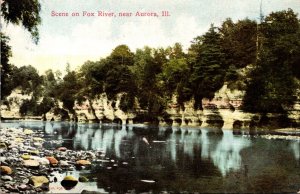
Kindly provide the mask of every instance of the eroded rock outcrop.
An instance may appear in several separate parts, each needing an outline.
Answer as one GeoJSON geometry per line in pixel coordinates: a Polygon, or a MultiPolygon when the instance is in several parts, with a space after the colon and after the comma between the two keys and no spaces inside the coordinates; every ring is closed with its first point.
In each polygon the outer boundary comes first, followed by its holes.
{"type": "MultiPolygon", "coordinates": [[[[120,106],[122,94],[118,95],[116,100],[109,100],[105,94],[100,95],[98,99],[88,99],[80,104],[76,102],[72,112],[69,111],[63,108],[63,102],[58,102],[49,112],[44,115],[40,116],[41,119],[49,121],[58,121],[93,122],[123,124],[133,124],[134,122],[147,124],[154,123],[164,126],[165,125],[176,127],[197,127],[228,128],[248,129],[253,128],[264,122],[276,123],[278,119],[280,120],[282,116],[277,114],[255,114],[245,112],[241,109],[243,102],[244,91],[236,90],[230,90],[226,84],[216,93],[213,99],[202,99],[203,110],[194,110],[194,99],[185,102],[183,107],[180,107],[174,95],[168,105],[166,111],[167,115],[162,117],[156,118],[157,122],[152,120],[148,121],[143,118],[143,114],[147,110],[142,110],[139,106],[138,101],[135,102],[135,109],[130,112],[125,112],[121,110],[120,106]]],[[[16,90],[7,98],[10,106],[2,106],[2,117],[7,118],[22,118],[19,112],[20,107],[23,101],[32,97],[29,95],[23,95],[21,91],[16,90]]],[[[291,120],[294,125],[299,126],[300,124],[300,104],[298,100],[293,107],[287,107],[287,119],[291,120]]]]}

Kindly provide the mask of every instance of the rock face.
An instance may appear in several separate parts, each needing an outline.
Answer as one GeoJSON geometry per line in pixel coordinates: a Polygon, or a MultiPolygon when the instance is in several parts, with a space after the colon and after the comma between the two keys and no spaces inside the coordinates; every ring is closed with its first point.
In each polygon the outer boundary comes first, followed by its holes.
{"type": "MultiPolygon", "coordinates": [[[[194,102],[193,99],[184,103],[184,107],[183,109],[178,105],[175,94],[165,111],[170,115],[167,117],[158,117],[156,123],[160,125],[167,125],[175,127],[193,126],[195,127],[234,128],[251,128],[261,121],[261,114],[250,114],[241,110],[242,101],[245,91],[233,90],[228,89],[226,83],[220,90],[215,93],[215,97],[211,100],[207,99],[202,99],[203,110],[195,110],[193,106],[194,102]]],[[[48,121],[61,121],[65,120],[83,122],[93,122],[123,124],[133,124],[133,121],[138,122],[147,122],[149,121],[138,120],[139,116],[142,112],[136,99],[136,106],[134,111],[130,113],[126,113],[120,109],[120,102],[123,94],[118,94],[116,101],[112,101],[107,98],[106,94],[102,94],[98,99],[92,100],[87,100],[81,104],[76,103],[74,107],[74,112],[72,113],[64,109],[62,102],[58,102],[58,106],[50,110],[43,118],[48,121]]],[[[1,112],[4,117],[13,118],[17,117],[20,105],[24,99],[31,99],[30,95],[21,95],[21,91],[14,91],[9,98],[11,101],[10,109],[3,107],[1,112]]],[[[288,117],[296,126],[300,126],[300,101],[297,101],[293,107],[287,107],[288,117]]],[[[271,119],[276,118],[276,115],[269,114],[271,119]]]]}
{"type": "MultiPolygon", "coordinates": [[[[224,85],[219,91],[215,93],[215,97],[211,100],[207,99],[202,99],[203,110],[195,110],[193,106],[194,100],[184,103],[184,109],[181,109],[178,104],[175,95],[173,98],[167,110],[167,111],[170,116],[169,120],[160,118],[160,124],[163,125],[168,124],[172,124],[172,126],[199,126],[203,127],[224,128],[232,128],[235,122],[238,121],[249,123],[254,115],[241,111],[242,99],[244,95],[244,92],[235,90],[236,91],[232,91],[227,88],[227,85],[224,85]]],[[[245,127],[249,127],[247,124],[245,127]]]]}
{"type": "Polygon", "coordinates": [[[13,91],[12,92],[7,98],[7,102],[8,100],[10,102],[9,106],[2,105],[1,108],[1,116],[5,118],[19,118],[22,116],[19,114],[19,110],[22,103],[26,100],[30,100],[32,97],[32,95],[24,95],[20,89],[17,89],[13,91]]]}

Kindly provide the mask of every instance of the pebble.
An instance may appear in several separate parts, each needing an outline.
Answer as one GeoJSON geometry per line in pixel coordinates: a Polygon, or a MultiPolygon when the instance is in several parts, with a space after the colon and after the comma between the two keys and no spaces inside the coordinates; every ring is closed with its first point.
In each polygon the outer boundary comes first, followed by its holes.
{"type": "Polygon", "coordinates": [[[7,181],[12,181],[14,179],[10,176],[6,175],[2,175],[1,178],[2,180],[7,181]]]}
{"type": "MultiPolygon", "coordinates": [[[[37,193],[44,192],[49,190],[50,177],[55,177],[50,180],[61,181],[61,176],[56,174],[64,173],[68,170],[72,174],[78,166],[82,169],[89,169],[96,160],[104,159],[106,155],[105,155],[104,151],[74,151],[61,146],[63,141],[59,140],[50,140],[50,141],[43,139],[43,131],[38,131],[30,129],[14,128],[0,128],[0,152],[1,176],[0,178],[3,183],[0,189],[0,193],[22,192],[23,193],[37,193]],[[42,146],[46,144],[52,146],[56,146],[56,149],[46,149],[42,146]]],[[[74,176],[74,179],[70,180],[65,180],[64,183],[69,181],[74,182],[70,185],[76,186],[78,181],[74,176]]],[[[89,180],[85,177],[80,177],[80,181],[84,183],[89,180]]],[[[110,157],[101,162],[114,162],[114,160],[110,161],[110,157]]],[[[113,166],[117,167],[117,163],[113,166]]],[[[108,167],[109,170],[112,167],[108,167]]]]}

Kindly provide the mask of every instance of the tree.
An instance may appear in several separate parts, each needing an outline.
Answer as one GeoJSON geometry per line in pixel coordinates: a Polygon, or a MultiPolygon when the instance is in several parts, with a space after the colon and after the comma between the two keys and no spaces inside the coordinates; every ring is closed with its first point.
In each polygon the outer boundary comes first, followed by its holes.
{"type": "Polygon", "coordinates": [[[133,63],[134,54],[132,53],[127,45],[120,45],[115,48],[107,59],[110,61],[111,65],[122,65],[129,66],[133,65],[134,61],[133,63]]]}
{"type": "Polygon", "coordinates": [[[1,14],[6,22],[18,25],[21,23],[22,26],[31,33],[31,35],[35,43],[37,43],[39,39],[39,35],[38,26],[41,22],[40,14],[41,8],[41,6],[38,0],[24,0],[20,1],[12,0],[3,0],[3,2],[1,2],[1,14]]]}
{"type": "Polygon", "coordinates": [[[237,69],[246,67],[247,65],[255,63],[256,57],[256,49],[257,27],[257,23],[254,21],[248,19],[240,20],[236,23],[233,23],[231,19],[226,19],[228,20],[224,21],[220,29],[222,47],[225,55],[225,63],[227,67],[231,66],[237,68],[237,69]]]}
{"type": "Polygon", "coordinates": [[[6,36],[2,33],[0,33],[1,39],[1,82],[1,99],[2,99],[10,94],[14,86],[13,87],[14,84],[12,78],[13,69],[16,68],[10,64],[9,61],[9,57],[11,57],[11,48],[9,44],[9,37],[6,36]]]}
{"type": "Polygon", "coordinates": [[[169,47],[168,49],[169,55],[170,60],[163,65],[163,69],[161,75],[162,76],[160,76],[164,83],[164,95],[169,96],[173,96],[171,95],[176,94],[177,98],[177,102],[183,107],[183,103],[191,98],[191,94],[192,94],[189,81],[189,77],[191,73],[191,71],[190,67],[188,63],[188,57],[183,51],[182,46],[178,43],[176,43],[173,47],[169,47]]]}
{"type": "Polygon", "coordinates": [[[263,41],[258,62],[256,67],[252,73],[251,77],[252,79],[247,88],[244,102],[244,109],[248,111],[257,112],[283,112],[285,111],[284,107],[292,105],[296,97],[296,90],[300,87],[296,84],[294,76],[297,76],[297,69],[299,69],[300,36],[299,35],[300,25],[296,14],[290,9],[286,11],[275,12],[266,17],[264,22],[261,25],[263,41]]]}
{"type": "Polygon", "coordinates": [[[103,60],[96,62],[88,61],[83,64],[80,69],[78,75],[78,81],[80,85],[80,89],[78,92],[77,100],[80,102],[87,99],[92,100],[96,98],[99,95],[104,92],[104,74],[105,76],[104,67],[104,60],[103,60]]]}
{"type": "Polygon", "coordinates": [[[159,103],[160,95],[160,91],[157,78],[158,75],[161,71],[162,64],[160,64],[160,60],[156,60],[155,57],[162,56],[160,52],[149,47],[145,47],[142,49],[137,49],[134,60],[134,65],[131,69],[134,76],[135,83],[138,90],[137,97],[142,108],[147,109],[149,114],[156,113],[160,107],[159,103]]]}
{"type": "Polygon", "coordinates": [[[77,76],[75,71],[71,71],[65,75],[62,82],[58,85],[58,95],[59,93],[58,99],[62,101],[63,102],[63,106],[72,113],[74,112],[74,109],[73,109],[75,101],[77,97],[78,92],[80,89],[80,84],[78,83],[77,76]]]}
{"type": "Polygon", "coordinates": [[[190,79],[194,93],[193,94],[195,101],[195,109],[202,109],[202,100],[204,97],[209,98],[213,98],[216,91],[221,88],[223,84],[225,72],[225,60],[221,45],[221,35],[217,32],[215,27],[212,25],[208,32],[201,37],[195,38],[192,46],[191,47],[192,53],[194,53],[195,59],[194,58],[193,70],[190,79]]]}
{"type": "MultiPolygon", "coordinates": [[[[40,13],[41,8],[40,4],[38,0],[24,0],[20,1],[12,0],[2,0],[1,3],[1,15],[5,22],[15,24],[17,25],[21,23],[22,26],[31,33],[32,38],[36,44],[39,39],[39,35],[38,26],[41,22],[40,13]]],[[[11,80],[12,74],[14,72],[11,70],[16,68],[13,65],[9,64],[9,59],[12,55],[11,48],[8,43],[10,39],[1,32],[1,73],[2,77],[1,92],[1,99],[9,95],[14,88],[13,84],[11,80]]]]}
{"type": "Polygon", "coordinates": [[[15,70],[13,75],[14,85],[16,87],[20,87],[25,94],[28,94],[33,93],[33,96],[36,97],[41,93],[41,91],[42,77],[40,77],[37,70],[33,66],[29,65],[27,66],[23,66],[15,70]]]}
{"type": "MultiPolygon", "coordinates": [[[[104,90],[103,91],[107,94],[108,98],[112,100],[116,100],[117,95],[120,93],[126,93],[127,98],[134,98],[134,94],[136,90],[134,82],[133,75],[129,68],[129,67],[133,65],[134,54],[130,50],[128,46],[124,45],[118,45],[106,59],[102,60],[102,64],[101,71],[98,72],[102,74],[101,78],[103,81],[103,86],[104,90]]],[[[130,109],[133,107],[133,103],[128,105],[126,109],[130,109]]],[[[129,102],[134,102],[131,100],[126,100],[129,102]]]]}

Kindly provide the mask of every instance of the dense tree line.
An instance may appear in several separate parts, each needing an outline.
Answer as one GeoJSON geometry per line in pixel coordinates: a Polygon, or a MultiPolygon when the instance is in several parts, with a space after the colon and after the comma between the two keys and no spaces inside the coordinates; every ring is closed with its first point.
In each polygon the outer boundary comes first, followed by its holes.
{"type": "MultiPolygon", "coordinates": [[[[62,101],[65,109],[70,112],[74,112],[73,108],[75,101],[82,102],[86,100],[91,102],[105,93],[110,100],[117,100],[117,95],[122,94],[120,108],[127,112],[134,110],[136,98],[141,108],[148,111],[148,115],[164,115],[167,104],[175,94],[179,105],[183,108],[184,102],[194,99],[194,105],[196,109],[202,109],[202,98],[214,98],[214,93],[226,83],[230,89],[238,89],[246,91],[243,109],[252,112],[284,112],[284,107],[292,105],[296,99],[300,76],[300,22],[295,13],[291,9],[283,11],[275,12],[265,17],[261,23],[248,19],[241,20],[234,22],[230,19],[225,20],[220,27],[212,25],[206,33],[194,38],[186,53],[179,42],[167,48],[151,48],[147,46],[132,52],[127,45],[120,45],[115,48],[108,57],[95,61],[86,61],[77,71],[71,71],[68,65],[64,77],[60,73],[49,70],[41,77],[31,65],[18,68],[12,65],[6,65],[5,84],[2,89],[3,97],[8,96],[12,89],[19,87],[25,93],[31,93],[34,97],[22,105],[21,114],[41,114],[45,113],[57,105],[58,101],[62,101]]],[[[6,50],[6,54],[1,63],[8,64],[8,59],[10,55],[9,39],[1,34],[2,44],[2,50],[6,50]]]]}

